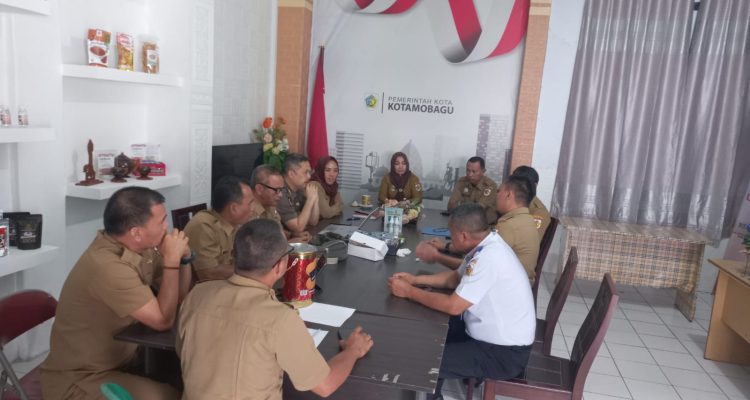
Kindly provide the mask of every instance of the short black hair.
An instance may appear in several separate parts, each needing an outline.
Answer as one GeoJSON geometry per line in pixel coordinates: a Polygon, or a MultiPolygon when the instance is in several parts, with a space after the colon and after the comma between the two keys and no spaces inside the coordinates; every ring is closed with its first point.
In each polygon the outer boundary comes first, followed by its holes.
{"type": "Polygon", "coordinates": [[[275,175],[281,176],[281,173],[273,167],[267,164],[263,164],[255,168],[252,173],[250,180],[253,190],[254,190],[256,185],[266,183],[269,177],[275,175]]]}
{"type": "Polygon", "coordinates": [[[485,170],[485,161],[483,158],[478,156],[475,156],[468,159],[467,163],[479,163],[482,170],[485,170]]]}
{"type": "Polygon", "coordinates": [[[508,189],[514,193],[515,200],[524,207],[528,207],[531,201],[536,195],[536,191],[535,186],[529,179],[524,176],[516,175],[510,175],[503,183],[508,189]]]}
{"type": "Polygon", "coordinates": [[[529,166],[523,165],[518,167],[513,171],[512,175],[521,176],[527,178],[532,184],[537,185],[539,181],[539,176],[536,170],[529,166]]]}
{"type": "Polygon", "coordinates": [[[212,197],[211,206],[213,210],[221,212],[231,203],[239,203],[243,200],[242,184],[247,185],[250,189],[250,184],[246,179],[235,176],[224,176],[218,181],[214,187],[212,197]]]}
{"type": "Polygon", "coordinates": [[[472,233],[486,231],[489,226],[484,208],[480,205],[476,203],[466,203],[458,206],[450,212],[449,224],[454,228],[472,233]]]}
{"type": "Polygon", "coordinates": [[[305,156],[301,154],[297,153],[291,153],[286,156],[284,164],[284,172],[287,173],[292,169],[295,169],[299,167],[301,163],[305,162],[309,162],[309,159],[305,156]]]}
{"type": "Polygon", "coordinates": [[[233,251],[235,260],[235,270],[253,273],[263,273],[273,267],[288,250],[289,246],[280,224],[276,221],[271,219],[260,218],[251,221],[245,224],[237,231],[234,241],[234,247],[233,251]]]}
{"type": "Polygon", "coordinates": [[[163,204],[165,200],[164,196],[158,192],[144,187],[126,187],[115,192],[109,199],[105,207],[103,218],[104,228],[105,232],[111,235],[118,236],[124,234],[130,229],[137,226],[143,226],[152,216],[151,209],[154,205],[163,204]]]}

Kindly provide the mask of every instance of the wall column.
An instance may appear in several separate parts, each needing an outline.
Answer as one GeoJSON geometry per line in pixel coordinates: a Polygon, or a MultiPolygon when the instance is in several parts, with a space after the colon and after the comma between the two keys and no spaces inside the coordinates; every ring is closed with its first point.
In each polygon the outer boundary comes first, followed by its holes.
{"type": "Polygon", "coordinates": [[[546,51],[552,0],[531,0],[531,5],[526,38],[521,80],[514,129],[510,172],[520,165],[531,165],[532,159],[542,77],[546,51]]]}
{"type": "Polygon", "coordinates": [[[313,4],[311,0],[278,0],[278,18],[275,113],[277,117],[283,117],[286,121],[285,127],[292,152],[304,152],[308,93],[308,83],[313,4]]]}

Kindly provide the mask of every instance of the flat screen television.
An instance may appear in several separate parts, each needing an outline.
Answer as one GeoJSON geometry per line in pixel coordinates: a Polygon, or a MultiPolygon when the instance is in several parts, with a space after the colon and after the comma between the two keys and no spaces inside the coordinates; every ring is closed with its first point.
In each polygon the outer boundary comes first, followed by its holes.
{"type": "Polygon", "coordinates": [[[212,151],[212,177],[211,184],[212,190],[218,180],[223,176],[232,175],[248,179],[250,179],[252,172],[256,166],[262,164],[262,143],[249,143],[247,144],[240,144],[213,146],[212,151]]]}

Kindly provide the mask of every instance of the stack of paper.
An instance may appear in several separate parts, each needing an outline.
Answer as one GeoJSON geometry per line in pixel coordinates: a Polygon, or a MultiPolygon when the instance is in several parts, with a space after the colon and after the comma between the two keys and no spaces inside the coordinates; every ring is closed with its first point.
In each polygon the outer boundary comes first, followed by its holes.
{"type": "Polygon", "coordinates": [[[303,308],[299,309],[300,316],[305,322],[316,323],[336,327],[340,327],[353,313],[355,309],[320,303],[312,303],[312,304],[303,308]]]}

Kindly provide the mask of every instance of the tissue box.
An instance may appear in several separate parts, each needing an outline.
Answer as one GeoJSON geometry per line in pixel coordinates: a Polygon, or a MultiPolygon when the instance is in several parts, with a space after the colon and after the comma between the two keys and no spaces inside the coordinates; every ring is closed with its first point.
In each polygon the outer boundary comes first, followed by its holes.
{"type": "Polygon", "coordinates": [[[350,236],[347,252],[348,255],[355,256],[374,261],[378,261],[383,260],[388,251],[388,247],[385,241],[363,234],[359,232],[355,232],[350,236]]]}

